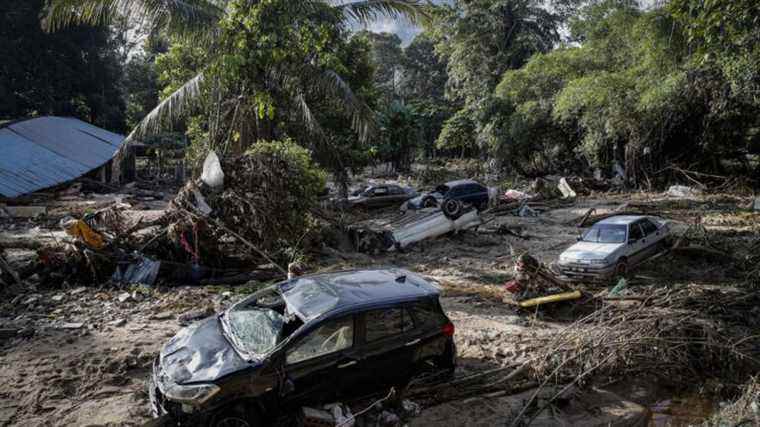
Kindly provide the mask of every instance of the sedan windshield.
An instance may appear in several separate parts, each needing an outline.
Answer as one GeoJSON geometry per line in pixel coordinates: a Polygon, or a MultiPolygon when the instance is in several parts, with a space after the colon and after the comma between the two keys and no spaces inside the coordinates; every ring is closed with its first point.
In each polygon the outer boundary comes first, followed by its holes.
{"type": "Polygon", "coordinates": [[[229,332],[236,344],[245,352],[260,355],[267,353],[277,345],[281,339],[286,319],[283,315],[284,303],[281,296],[276,291],[270,290],[254,296],[247,302],[232,307],[225,315],[229,332]]]}
{"type": "Polygon", "coordinates": [[[596,243],[624,243],[626,240],[626,232],[627,228],[625,225],[615,224],[597,224],[585,233],[582,238],[582,241],[596,243]]]}

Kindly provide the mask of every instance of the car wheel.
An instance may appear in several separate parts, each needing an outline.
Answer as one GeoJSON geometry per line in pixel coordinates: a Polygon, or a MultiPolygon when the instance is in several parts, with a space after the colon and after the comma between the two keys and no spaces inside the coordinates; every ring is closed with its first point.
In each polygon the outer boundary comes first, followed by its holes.
{"type": "Polygon", "coordinates": [[[627,260],[623,259],[618,262],[615,268],[615,274],[614,278],[616,279],[625,278],[627,275],[628,271],[628,267],[627,260]]]}
{"type": "Polygon", "coordinates": [[[214,418],[210,426],[217,427],[257,427],[262,425],[260,420],[253,411],[248,411],[239,404],[235,407],[230,409],[221,410],[214,418]]]}
{"type": "Polygon", "coordinates": [[[443,202],[442,209],[445,215],[450,219],[455,220],[462,216],[463,206],[459,200],[449,199],[443,202]]]}
{"type": "Polygon", "coordinates": [[[425,208],[433,208],[438,206],[438,204],[435,198],[433,197],[426,197],[422,202],[422,207],[425,208]]]}

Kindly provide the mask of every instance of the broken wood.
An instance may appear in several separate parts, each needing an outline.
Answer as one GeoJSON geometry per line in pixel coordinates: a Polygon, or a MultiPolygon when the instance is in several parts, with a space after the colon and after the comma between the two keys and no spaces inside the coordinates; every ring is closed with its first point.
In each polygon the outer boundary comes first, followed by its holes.
{"type": "MultiPolygon", "coordinates": [[[[244,244],[253,250],[273,265],[287,277],[287,271],[264,252],[262,251],[255,245],[240,235],[229,228],[219,219],[211,219],[211,222],[219,228],[237,239],[244,244]]],[[[181,211],[197,220],[204,220],[201,216],[188,210],[178,205],[177,208],[181,211]]]]}
{"type": "Polygon", "coordinates": [[[577,224],[577,227],[581,228],[586,226],[586,222],[590,217],[590,216],[596,212],[596,208],[591,208],[582,216],[580,220],[577,224]]]}

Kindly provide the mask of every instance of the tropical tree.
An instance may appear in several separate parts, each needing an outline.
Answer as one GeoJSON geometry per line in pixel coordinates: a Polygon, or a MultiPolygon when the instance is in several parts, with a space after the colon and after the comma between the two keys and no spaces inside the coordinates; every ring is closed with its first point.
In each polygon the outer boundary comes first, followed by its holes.
{"type": "Polygon", "coordinates": [[[367,22],[380,16],[403,17],[415,22],[424,17],[421,0],[365,0],[352,2],[329,0],[78,0],[51,0],[43,23],[50,32],[76,24],[102,25],[111,23],[118,17],[139,20],[153,32],[162,31],[176,40],[191,42],[194,47],[204,49],[204,61],[195,75],[165,97],[138,125],[129,137],[146,134],[161,128],[192,110],[201,97],[210,100],[205,107],[216,108],[213,127],[225,129],[212,133],[219,144],[236,137],[243,148],[259,139],[272,139],[284,130],[282,124],[298,115],[302,123],[318,138],[324,133],[308,99],[332,98],[346,114],[352,128],[361,140],[366,140],[376,128],[373,111],[354,92],[343,77],[344,65],[337,62],[335,52],[351,21],[367,22]]]}
{"type": "Polygon", "coordinates": [[[376,145],[377,156],[383,161],[388,162],[398,171],[409,171],[419,146],[420,133],[419,124],[419,117],[414,109],[395,100],[380,116],[381,134],[380,143],[376,145]]]}
{"type": "Polygon", "coordinates": [[[481,134],[488,131],[485,123],[477,118],[484,117],[482,109],[490,104],[488,99],[505,71],[520,68],[533,54],[549,51],[559,40],[558,25],[559,17],[545,8],[543,2],[536,0],[463,0],[438,16],[438,23],[433,30],[433,35],[437,41],[436,50],[448,63],[446,96],[449,100],[463,104],[462,110],[447,121],[438,141],[438,146],[466,151],[483,145],[483,140],[489,138],[481,134]]]}
{"type": "Polygon", "coordinates": [[[374,82],[383,105],[388,106],[400,97],[400,83],[404,53],[402,49],[402,40],[398,35],[390,33],[374,33],[365,30],[355,35],[356,38],[365,39],[371,48],[371,62],[374,67],[374,82]]]}
{"type": "Polygon", "coordinates": [[[116,132],[125,131],[124,114],[125,107],[121,97],[122,59],[117,53],[121,46],[109,29],[104,27],[72,28],[54,35],[44,33],[39,25],[39,16],[45,6],[45,0],[8,0],[3,3],[4,10],[0,17],[0,72],[0,121],[38,115],[52,115],[73,116],[116,132]]]}

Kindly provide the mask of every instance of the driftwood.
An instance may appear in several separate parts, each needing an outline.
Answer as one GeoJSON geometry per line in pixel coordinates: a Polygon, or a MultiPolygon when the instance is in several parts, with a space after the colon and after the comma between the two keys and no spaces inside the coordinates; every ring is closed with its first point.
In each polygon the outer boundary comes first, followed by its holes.
{"type": "Polygon", "coordinates": [[[215,277],[202,280],[200,285],[209,285],[213,286],[220,285],[234,285],[245,284],[254,281],[266,281],[274,279],[278,277],[278,274],[271,271],[263,270],[254,271],[237,274],[229,276],[215,277]]]}

